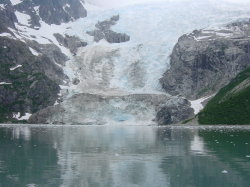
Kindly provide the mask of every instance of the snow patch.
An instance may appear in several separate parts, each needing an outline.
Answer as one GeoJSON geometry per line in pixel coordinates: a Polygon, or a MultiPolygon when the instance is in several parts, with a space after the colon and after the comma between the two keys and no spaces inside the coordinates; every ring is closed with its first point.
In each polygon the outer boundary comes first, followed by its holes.
{"type": "Polygon", "coordinates": [[[54,106],[61,104],[56,100],[56,103],[55,101],[54,106]]]}
{"type": "Polygon", "coordinates": [[[64,11],[66,11],[66,8],[70,8],[71,7],[70,4],[67,3],[67,4],[63,6],[64,11]]]}
{"type": "Polygon", "coordinates": [[[10,68],[10,71],[13,71],[17,69],[18,68],[22,67],[22,65],[18,65],[12,68],[10,68]]]}
{"type": "Polygon", "coordinates": [[[23,2],[21,1],[23,0],[10,0],[12,4],[12,5],[16,5],[23,2]]]}
{"type": "Polygon", "coordinates": [[[5,9],[5,5],[4,4],[0,4],[0,9],[5,9]]]}
{"type": "Polygon", "coordinates": [[[33,55],[38,56],[39,56],[39,53],[35,50],[33,48],[29,47],[29,49],[33,55]]]}
{"type": "Polygon", "coordinates": [[[1,33],[0,36],[3,37],[11,37],[13,36],[9,33],[1,33]]]}
{"type": "Polygon", "coordinates": [[[39,10],[40,6],[35,6],[34,9],[37,15],[39,15],[39,10]]]}
{"type": "Polygon", "coordinates": [[[57,45],[65,55],[70,56],[71,56],[71,54],[69,50],[63,46],[61,46],[54,36],[55,33],[60,33],[58,34],[64,35],[64,33],[67,29],[66,28],[70,27],[72,23],[72,22],[59,25],[50,24],[52,25],[50,25],[42,21],[40,21],[41,27],[35,29],[28,27],[24,23],[23,25],[17,24],[15,24],[15,25],[19,31],[19,32],[12,31],[17,35],[15,36],[21,40],[24,38],[31,40],[34,40],[41,44],[52,44],[50,43],[57,45]],[[35,38],[32,36],[36,36],[35,38]]]}
{"type": "Polygon", "coordinates": [[[28,120],[31,116],[33,114],[28,113],[24,113],[26,114],[18,119],[21,120],[28,120]]]}
{"type": "Polygon", "coordinates": [[[204,107],[202,103],[206,100],[212,97],[213,96],[215,96],[213,95],[211,96],[209,96],[201,98],[197,100],[190,101],[191,105],[191,109],[192,107],[194,109],[194,113],[195,115],[199,113],[204,107]]]}
{"type": "Polygon", "coordinates": [[[0,85],[11,85],[13,83],[1,82],[0,81],[0,85]]]}
{"type": "Polygon", "coordinates": [[[28,113],[25,113],[24,117],[23,115],[22,117],[20,112],[17,113],[15,113],[13,114],[13,118],[14,118],[18,120],[28,120],[32,114],[28,113]]]}
{"type": "Polygon", "coordinates": [[[202,40],[210,38],[212,36],[202,36],[198,37],[194,37],[195,40],[198,41],[202,41],[202,40]]]}
{"type": "Polygon", "coordinates": [[[30,23],[31,17],[29,15],[16,11],[15,12],[15,13],[19,23],[20,24],[28,26],[30,25],[29,21],[30,23]]]}
{"type": "Polygon", "coordinates": [[[230,33],[222,33],[216,32],[216,35],[224,38],[228,38],[233,35],[230,33]]]}

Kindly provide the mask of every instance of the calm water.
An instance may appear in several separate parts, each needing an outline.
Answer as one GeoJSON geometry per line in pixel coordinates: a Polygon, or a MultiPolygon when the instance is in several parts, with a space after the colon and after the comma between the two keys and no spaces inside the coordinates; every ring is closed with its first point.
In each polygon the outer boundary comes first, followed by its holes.
{"type": "Polygon", "coordinates": [[[214,128],[204,127],[161,127],[139,126],[94,126],[54,127],[38,126],[40,127],[14,126],[9,127],[3,126],[0,129],[0,187],[34,187],[38,186],[55,187],[59,186],[70,187],[166,187],[170,186],[175,187],[237,187],[250,187],[250,127],[242,127],[228,128],[218,127],[214,128]]]}

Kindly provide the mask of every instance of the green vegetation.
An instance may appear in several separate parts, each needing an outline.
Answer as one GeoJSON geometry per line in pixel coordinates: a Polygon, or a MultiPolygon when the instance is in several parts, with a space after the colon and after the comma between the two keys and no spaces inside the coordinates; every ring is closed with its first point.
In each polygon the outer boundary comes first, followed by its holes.
{"type": "Polygon", "coordinates": [[[226,86],[220,90],[218,94],[212,99],[208,103],[204,110],[198,114],[198,119],[200,124],[230,124],[228,125],[235,124],[250,124],[250,68],[248,68],[242,72],[226,86]],[[245,84],[241,84],[244,82],[245,84]],[[240,85],[240,87],[236,87],[240,85]]]}
{"type": "Polygon", "coordinates": [[[194,118],[190,118],[192,119],[188,119],[182,122],[181,124],[186,124],[192,121],[194,118]]]}

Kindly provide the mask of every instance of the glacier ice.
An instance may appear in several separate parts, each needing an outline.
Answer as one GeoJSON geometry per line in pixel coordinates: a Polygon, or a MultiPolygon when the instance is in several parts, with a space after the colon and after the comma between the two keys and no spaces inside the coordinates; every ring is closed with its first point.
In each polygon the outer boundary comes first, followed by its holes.
{"type": "MultiPolygon", "coordinates": [[[[180,1],[171,1],[157,2],[128,6],[115,9],[101,10],[89,10],[87,18],[79,20],[72,24],[70,29],[66,30],[67,34],[76,35],[89,43],[88,48],[84,49],[78,53],[78,57],[82,58],[82,64],[89,63],[91,55],[95,58],[99,56],[102,66],[100,71],[112,71],[109,78],[109,83],[108,87],[112,88],[117,88],[124,91],[131,92],[150,92],[162,91],[158,81],[169,66],[169,57],[174,46],[180,36],[196,29],[200,29],[212,27],[217,27],[240,18],[247,18],[248,14],[247,7],[242,7],[238,10],[236,5],[234,9],[224,10],[214,1],[198,1],[190,0],[188,1],[182,0],[180,1]],[[129,42],[118,44],[110,44],[104,41],[97,43],[93,42],[93,37],[86,35],[86,30],[92,30],[97,22],[107,19],[117,14],[121,15],[118,23],[111,28],[116,32],[129,34],[131,38],[129,42]],[[111,49],[114,52],[113,56],[109,55],[111,49]]],[[[100,81],[100,74],[95,73],[96,81],[100,81]]],[[[103,77],[106,85],[107,79],[103,77]]],[[[87,83],[83,79],[82,84],[87,83]]],[[[75,59],[71,62],[75,64],[75,59]]],[[[81,79],[81,72],[79,78],[81,79]]]]}

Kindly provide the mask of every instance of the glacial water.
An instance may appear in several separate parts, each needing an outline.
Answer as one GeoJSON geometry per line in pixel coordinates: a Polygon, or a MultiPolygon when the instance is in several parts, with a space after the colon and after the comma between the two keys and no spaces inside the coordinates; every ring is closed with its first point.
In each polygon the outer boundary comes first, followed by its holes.
{"type": "Polygon", "coordinates": [[[0,187],[34,187],[38,186],[55,187],[59,186],[66,187],[180,187],[245,187],[250,186],[250,126],[238,127],[212,127],[208,126],[196,127],[180,127],[174,126],[166,127],[144,126],[22,126],[0,126],[0,187]]]}

